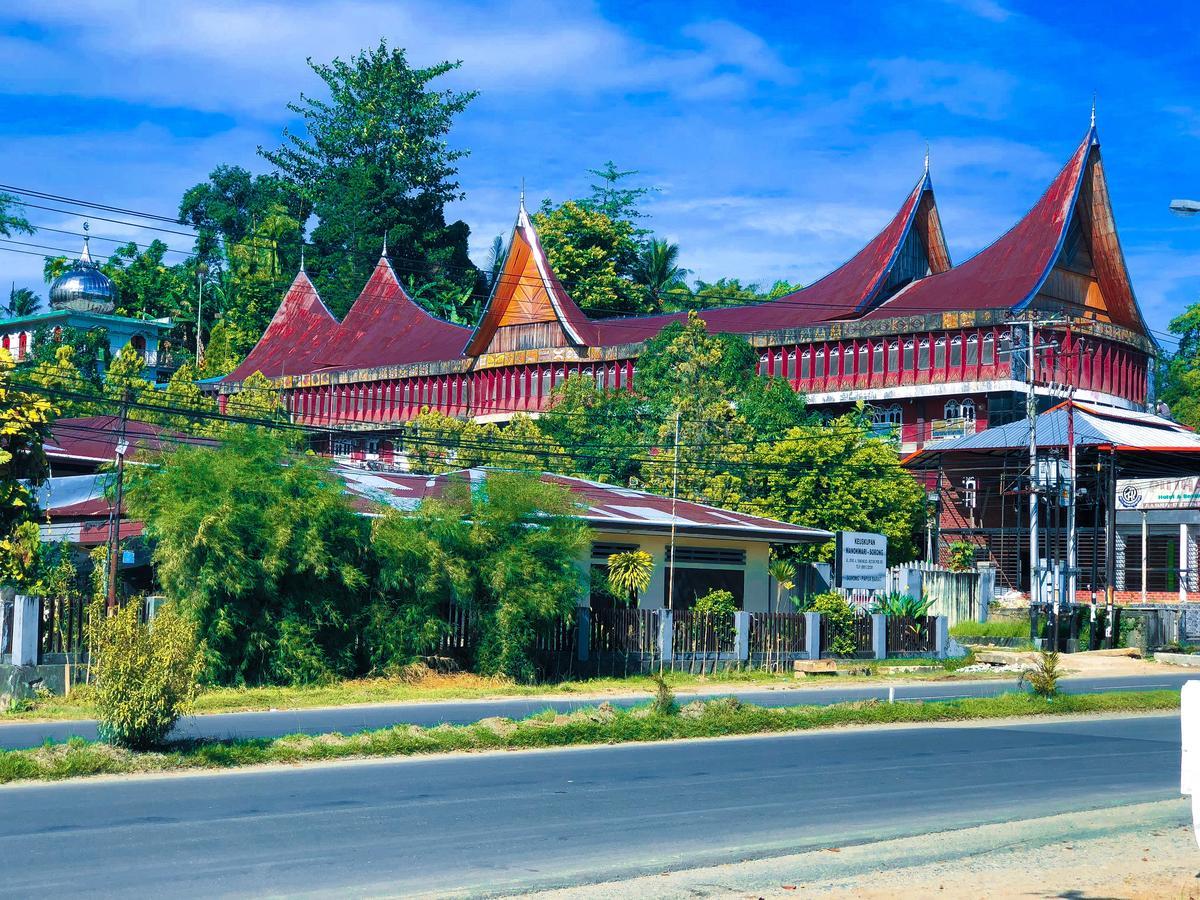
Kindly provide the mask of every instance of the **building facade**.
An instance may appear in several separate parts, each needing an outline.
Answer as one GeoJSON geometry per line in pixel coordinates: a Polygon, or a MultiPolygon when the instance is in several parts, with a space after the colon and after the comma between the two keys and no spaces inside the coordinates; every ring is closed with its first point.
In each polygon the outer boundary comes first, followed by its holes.
{"type": "MultiPolygon", "coordinates": [[[[699,311],[711,330],[742,335],[759,351],[759,374],[785,379],[816,408],[836,413],[864,401],[881,428],[895,429],[907,451],[947,437],[967,434],[1023,416],[1027,384],[1047,407],[1062,385],[1073,385],[1080,399],[1137,410],[1147,402],[1148,371],[1157,348],[1137,306],[1116,231],[1094,126],[1025,217],[988,247],[956,266],[949,257],[928,166],[893,218],[848,262],[807,287],[769,302],[699,311]],[[1029,366],[1029,338],[1039,349],[1029,366]]],[[[226,396],[255,371],[276,383],[294,422],[346,429],[348,444],[388,447],[366,432],[406,422],[426,407],[454,416],[496,421],[545,409],[557,384],[578,374],[612,389],[630,387],[644,344],[684,314],[594,319],[581,312],[551,268],[529,216],[521,205],[502,269],[480,321],[473,330],[435,319],[408,297],[385,255],[344,320],[336,321],[301,270],[257,346],[221,386],[226,396]]]]}

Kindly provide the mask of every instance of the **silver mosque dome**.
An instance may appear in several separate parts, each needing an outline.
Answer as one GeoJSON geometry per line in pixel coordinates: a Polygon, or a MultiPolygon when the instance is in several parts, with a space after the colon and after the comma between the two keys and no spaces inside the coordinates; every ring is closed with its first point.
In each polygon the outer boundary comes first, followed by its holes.
{"type": "Polygon", "coordinates": [[[52,309],[104,313],[112,313],[115,308],[116,291],[112,282],[99,268],[90,255],[88,239],[85,235],[83,252],[71,269],[61,275],[52,282],[49,292],[49,302],[52,309]]]}

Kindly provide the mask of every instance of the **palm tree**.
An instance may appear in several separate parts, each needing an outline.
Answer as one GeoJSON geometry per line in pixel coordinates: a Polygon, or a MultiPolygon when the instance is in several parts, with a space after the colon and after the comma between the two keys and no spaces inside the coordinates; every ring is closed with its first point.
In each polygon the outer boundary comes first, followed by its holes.
{"type": "Polygon", "coordinates": [[[494,289],[503,265],[506,251],[505,242],[502,235],[496,235],[491,244],[485,269],[485,275],[489,289],[494,289]]]}
{"type": "Polygon", "coordinates": [[[40,298],[29,288],[18,288],[14,285],[10,291],[8,304],[5,308],[7,315],[14,318],[32,315],[40,305],[40,298]]]}
{"type": "Polygon", "coordinates": [[[616,597],[626,597],[631,606],[636,606],[639,594],[649,586],[654,564],[653,558],[646,551],[637,550],[613,554],[608,557],[608,573],[607,577],[609,589],[616,597]]]}
{"type": "Polygon", "coordinates": [[[789,560],[779,557],[772,557],[768,569],[770,576],[776,581],[776,600],[775,609],[777,613],[782,605],[782,599],[785,591],[793,590],[795,584],[796,570],[795,564],[789,560]]]}
{"type": "Polygon", "coordinates": [[[678,265],[679,246],[668,241],[651,238],[639,251],[633,267],[632,274],[635,282],[645,287],[652,303],[657,308],[661,308],[668,293],[686,291],[685,278],[691,273],[678,265]]]}

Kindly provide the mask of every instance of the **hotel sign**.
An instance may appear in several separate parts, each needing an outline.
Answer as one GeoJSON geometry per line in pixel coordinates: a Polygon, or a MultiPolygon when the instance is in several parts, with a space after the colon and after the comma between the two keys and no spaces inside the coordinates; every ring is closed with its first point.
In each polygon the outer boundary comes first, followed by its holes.
{"type": "Polygon", "coordinates": [[[1118,481],[1117,492],[1118,505],[1120,509],[1133,510],[1169,510],[1200,509],[1200,476],[1172,480],[1156,479],[1122,479],[1118,481]]]}
{"type": "Polygon", "coordinates": [[[881,534],[852,532],[838,532],[836,536],[837,580],[839,588],[851,590],[884,590],[886,586],[887,556],[887,537],[881,534]]]}

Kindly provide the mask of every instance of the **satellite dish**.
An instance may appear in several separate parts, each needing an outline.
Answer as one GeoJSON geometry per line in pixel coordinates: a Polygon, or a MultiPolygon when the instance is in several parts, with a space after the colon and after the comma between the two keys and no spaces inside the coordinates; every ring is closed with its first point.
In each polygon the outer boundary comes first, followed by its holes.
{"type": "Polygon", "coordinates": [[[1200,201],[1181,199],[1176,199],[1171,201],[1169,209],[1178,216],[1191,216],[1200,213],[1200,201]]]}

